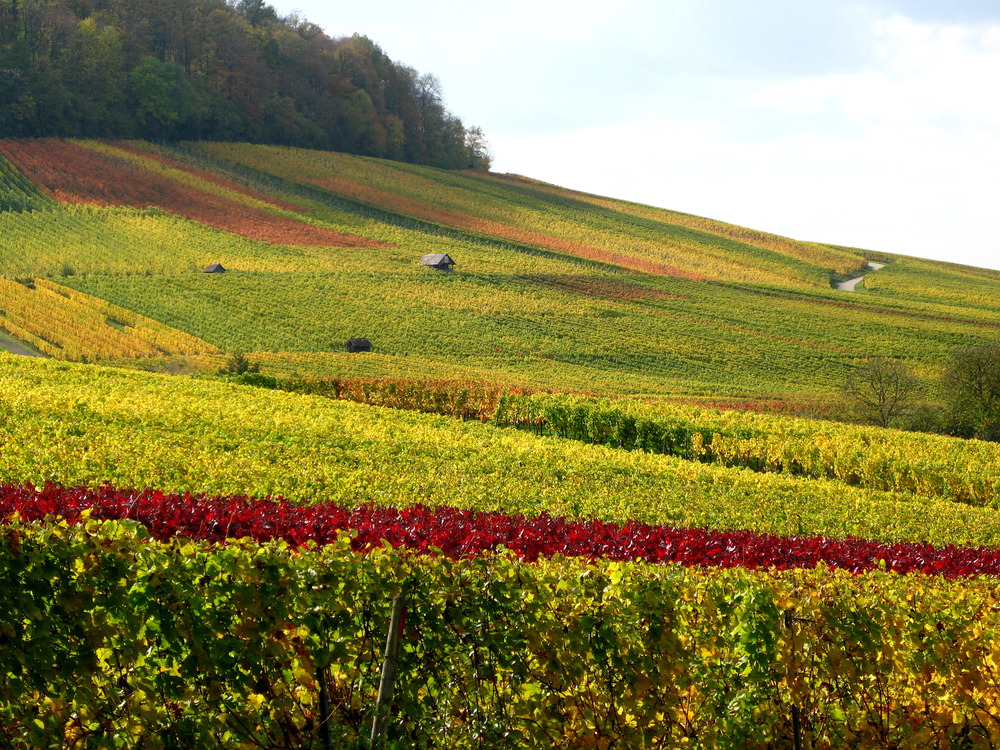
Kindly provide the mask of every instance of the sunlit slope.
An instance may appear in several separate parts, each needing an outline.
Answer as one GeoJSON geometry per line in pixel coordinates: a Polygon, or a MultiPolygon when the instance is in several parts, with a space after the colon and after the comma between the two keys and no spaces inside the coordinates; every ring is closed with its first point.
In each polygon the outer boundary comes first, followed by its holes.
{"type": "MultiPolygon", "coordinates": [[[[114,323],[89,315],[86,338],[66,339],[66,318],[42,317],[34,330],[60,358],[174,357],[199,368],[216,369],[226,352],[247,351],[277,374],[466,378],[597,393],[676,394],[734,397],[797,397],[835,393],[856,361],[875,354],[897,357],[933,374],[957,347],[1000,339],[1000,279],[981,269],[961,269],[902,257],[866,279],[867,290],[847,294],[830,288],[829,276],[865,262],[861,251],[793,241],[704,219],[587,195],[508,176],[456,173],[320,152],[232,144],[193,144],[170,148],[137,142],[0,141],[0,222],[0,276],[30,285],[40,279],[77,290],[203,342],[197,346],[164,346],[158,355],[140,347],[86,350],[85,341],[116,337],[114,323]],[[677,248],[682,237],[688,258],[713,274],[682,268],[681,254],[646,271],[633,267],[634,247],[677,248]],[[455,274],[443,274],[417,265],[425,253],[448,253],[459,263],[455,274]],[[370,337],[375,354],[359,357],[342,353],[346,338],[370,337]],[[200,273],[213,261],[229,269],[223,276],[200,273]],[[577,252],[583,245],[604,255],[577,252]]],[[[38,299],[24,292],[0,300],[0,316],[17,300],[38,299]]]]}
{"type": "Polygon", "coordinates": [[[693,215],[595,195],[567,189],[518,175],[498,174],[490,177],[525,186],[533,190],[567,198],[618,213],[716,235],[762,249],[771,250],[803,261],[824,270],[829,269],[841,274],[855,271],[859,266],[859,253],[853,250],[810,242],[805,242],[693,215]]]}
{"type": "Polygon", "coordinates": [[[993,319],[1000,313],[1000,271],[979,268],[937,261],[912,258],[901,258],[865,279],[865,287],[874,297],[888,301],[904,299],[924,301],[932,304],[972,310],[974,314],[993,319]]]}
{"type": "Polygon", "coordinates": [[[317,151],[236,144],[198,144],[197,151],[265,172],[295,183],[318,188],[426,220],[646,272],[661,275],[821,287],[828,286],[831,272],[847,272],[862,264],[857,255],[780,238],[668,211],[646,210],[621,202],[596,199],[587,195],[505,176],[412,168],[401,163],[317,151]]]}
{"type": "MultiPolygon", "coordinates": [[[[453,419],[224,383],[0,355],[0,482],[97,486],[106,482],[118,487],[235,495],[281,495],[303,504],[332,501],[347,505],[447,505],[537,516],[543,513],[623,522],[628,520],[717,529],[750,529],[763,532],[968,544],[995,544],[1000,537],[1000,513],[991,507],[975,507],[938,496],[866,489],[839,481],[757,472],[640,451],[628,451],[453,419]]],[[[1000,459],[993,445],[983,444],[977,452],[981,466],[1000,459]]],[[[946,450],[960,444],[956,439],[932,438],[946,450]]]]}
{"type": "MultiPolygon", "coordinates": [[[[381,354],[442,360],[507,372],[501,380],[559,388],[562,374],[585,368],[594,391],[615,392],[617,379],[624,375],[662,381],[660,388],[647,384],[648,391],[746,395],[836,389],[855,360],[873,352],[941,364],[955,347],[983,337],[982,322],[941,319],[926,313],[873,313],[873,308],[818,299],[756,295],[724,287],[705,289],[703,282],[672,280],[667,292],[655,286],[622,285],[628,300],[613,296],[614,280],[599,276],[482,274],[437,275],[414,268],[397,271],[347,271],[339,273],[230,273],[222,277],[199,274],[167,277],[95,276],[66,278],[63,283],[198,336],[225,351],[326,352],[339,350],[349,336],[368,336],[381,354]]],[[[344,368],[326,374],[352,374],[352,357],[338,357],[344,368]]],[[[411,376],[419,376],[422,365],[414,361],[411,376]]]]}

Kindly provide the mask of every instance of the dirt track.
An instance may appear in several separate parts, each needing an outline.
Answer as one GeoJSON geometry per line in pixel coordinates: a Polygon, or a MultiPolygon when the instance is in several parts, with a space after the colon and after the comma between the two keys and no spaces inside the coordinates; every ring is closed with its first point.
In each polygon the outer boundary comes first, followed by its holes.
{"type": "Polygon", "coordinates": [[[866,269],[867,269],[866,273],[860,276],[840,282],[836,282],[836,288],[840,290],[849,291],[856,291],[856,287],[864,278],[870,272],[878,270],[884,267],[885,263],[868,262],[866,269]]]}
{"type": "Polygon", "coordinates": [[[36,350],[31,349],[21,344],[12,338],[4,331],[0,330],[0,348],[16,355],[27,356],[45,356],[36,350]]]}

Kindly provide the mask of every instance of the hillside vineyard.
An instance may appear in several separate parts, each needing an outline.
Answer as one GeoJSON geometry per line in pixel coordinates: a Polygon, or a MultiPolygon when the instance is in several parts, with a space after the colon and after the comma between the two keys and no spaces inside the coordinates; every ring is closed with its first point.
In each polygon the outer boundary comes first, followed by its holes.
{"type": "Polygon", "coordinates": [[[10,605],[0,618],[0,736],[10,747],[369,747],[373,733],[387,748],[984,747],[1000,746],[999,444],[963,437],[945,394],[956,353],[1000,344],[1000,273],[783,237],[483,170],[453,170],[287,145],[50,139],[0,139],[0,345],[38,356],[0,352],[0,583],[10,605]],[[842,399],[848,379],[888,360],[924,387],[892,425],[937,428],[952,435],[870,426],[842,399]],[[398,648],[397,677],[387,705],[381,677],[387,640],[398,648]],[[834,287],[869,270],[853,292],[834,287]]]}

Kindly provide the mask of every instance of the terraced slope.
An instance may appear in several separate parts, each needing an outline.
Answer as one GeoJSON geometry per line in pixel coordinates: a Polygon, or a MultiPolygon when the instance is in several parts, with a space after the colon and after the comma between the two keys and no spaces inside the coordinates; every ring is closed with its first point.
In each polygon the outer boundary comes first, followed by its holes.
{"type": "MultiPolygon", "coordinates": [[[[741,398],[806,398],[834,392],[856,361],[876,353],[901,358],[932,374],[958,346],[1000,339],[1000,277],[987,271],[959,268],[901,257],[866,279],[867,292],[848,294],[830,288],[830,281],[868,262],[860,250],[800,242],[686,215],[579,193],[513,176],[450,172],[324,152],[233,144],[193,144],[169,149],[148,144],[47,141],[1,141],[0,275],[31,285],[41,278],[86,294],[202,341],[200,347],[142,352],[145,365],[217,369],[224,352],[247,351],[271,373],[303,375],[453,377],[610,394],[691,395],[741,398]],[[445,275],[417,265],[422,254],[446,252],[458,261],[457,273],[445,275]],[[359,357],[341,353],[346,338],[370,337],[375,354],[359,357]],[[214,261],[230,270],[222,276],[199,273],[214,261]]],[[[52,318],[31,333],[61,347],[64,323],[52,318]]],[[[108,352],[84,347],[55,353],[64,358],[111,358],[108,352]]]]}

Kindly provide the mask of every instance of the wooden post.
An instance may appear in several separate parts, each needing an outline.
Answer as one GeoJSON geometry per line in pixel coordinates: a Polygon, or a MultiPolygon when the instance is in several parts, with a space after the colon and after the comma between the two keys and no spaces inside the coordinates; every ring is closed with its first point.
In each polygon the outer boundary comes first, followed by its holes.
{"type": "MultiPolygon", "coordinates": [[[[799,707],[793,704],[791,709],[792,713],[793,744],[794,750],[802,750],[802,736],[800,712],[799,707]]],[[[795,618],[793,609],[785,610],[784,617],[784,625],[790,632],[793,639],[794,638],[793,625],[798,618],[795,618]]],[[[794,655],[794,640],[792,644],[794,655]]]]}
{"type": "Polygon", "coordinates": [[[802,738],[800,718],[800,712],[798,706],[792,705],[792,712],[793,734],[794,750],[802,750],[802,738]]]}
{"type": "Polygon", "coordinates": [[[329,723],[330,714],[328,688],[325,668],[321,668],[318,675],[320,694],[320,708],[321,720],[319,728],[320,732],[321,744],[323,750],[332,750],[332,744],[329,723]]]}
{"type": "Polygon", "coordinates": [[[394,597],[387,638],[381,677],[370,741],[370,747],[375,750],[383,745],[388,724],[388,714],[396,677],[403,622],[406,606],[406,598],[401,594],[394,597]]]}

